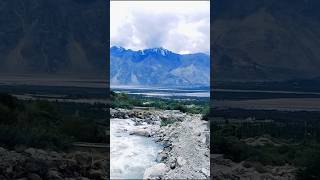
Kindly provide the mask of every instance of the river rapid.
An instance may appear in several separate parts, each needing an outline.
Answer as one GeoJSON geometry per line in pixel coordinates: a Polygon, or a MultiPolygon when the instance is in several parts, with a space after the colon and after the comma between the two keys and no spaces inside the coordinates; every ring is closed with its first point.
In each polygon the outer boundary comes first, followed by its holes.
{"type": "Polygon", "coordinates": [[[129,135],[130,131],[135,128],[134,122],[130,119],[121,119],[116,118],[112,119],[111,118],[110,129],[110,179],[142,179],[145,169],[152,166],[156,163],[156,158],[159,150],[161,150],[161,146],[156,143],[150,138],[142,136],[133,135],[129,135]]]}

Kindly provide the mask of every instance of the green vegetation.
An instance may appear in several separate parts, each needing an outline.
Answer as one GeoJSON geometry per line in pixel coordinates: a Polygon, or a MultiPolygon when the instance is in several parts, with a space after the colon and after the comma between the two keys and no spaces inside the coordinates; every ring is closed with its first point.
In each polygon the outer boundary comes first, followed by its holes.
{"type": "Polygon", "coordinates": [[[172,124],[176,121],[169,119],[162,119],[161,122],[160,126],[166,126],[170,124],[172,124]]]}
{"type": "Polygon", "coordinates": [[[215,117],[211,124],[211,129],[213,132],[212,142],[214,148],[211,149],[211,153],[215,153],[224,154],[225,157],[237,162],[245,161],[248,167],[255,167],[259,172],[263,172],[263,166],[266,165],[278,166],[288,164],[294,165],[299,168],[296,176],[300,179],[320,179],[320,167],[317,165],[320,160],[320,142],[319,133],[320,124],[319,120],[320,114],[315,112],[289,112],[253,110],[227,109],[229,110],[214,110],[212,113],[215,117]]]}
{"type": "Polygon", "coordinates": [[[139,96],[130,96],[124,93],[119,93],[111,92],[111,98],[112,102],[111,107],[114,108],[126,108],[130,109],[136,106],[141,107],[154,107],[159,109],[172,110],[180,110],[181,112],[197,114],[205,114],[209,112],[209,102],[207,101],[193,100],[188,101],[184,100],[177,100],[167,99],[155,98],[139,96]]]}
{"type": "Polygon", "coordinates": [[[105,116],[102,105],[94,105],[70,103],[63,103],[43,101],[21,101],[7,94],[0,94],[0,145],[9,148],[13,148],[18,145],[28,146],[39,148],[62,149],[67,148],[71,143],[76,141],[97,142],[106,142],[105,128],[100,126],[105,116]]]}

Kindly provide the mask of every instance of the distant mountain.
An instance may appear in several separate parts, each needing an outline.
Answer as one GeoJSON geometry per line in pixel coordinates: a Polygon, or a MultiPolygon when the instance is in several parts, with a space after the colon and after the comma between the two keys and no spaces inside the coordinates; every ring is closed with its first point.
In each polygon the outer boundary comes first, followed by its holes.
{"type": "Polygon", "coordinates": [[[111,85],[137,85],[146,86],[150,85],[157,86],[210,86],[210,64],[209,55],[203,53],[189,54],[184,55],[175,53],[163,48],[154,48],[136,51],[114,46],[110,48],[110,72],[111,85]]]}
{"type": "Polygon", "coordinates": [[[88,77],[92,76],[106,78],[107,66],[106,60],[107,54],[106,50],[108,38],[108,3],[104,0],[11,0],[9,1],[0,1],[0,74],[10,74],[12,75],[25,74],[38,76],[63,74],[68,76],[81,77],[88,77]]]}
{"type": "Polygon", "coordinates": [[[283,81],[295,79],[308,79],[320,77],[320,73],[319,69],[320,65],[320,0],[248,0],[244,1],[234,0],[218,0],[212,2],[212,10],[211,21],[213,58],[214,78],[217,81],[242,81],[246,82],[261,81],[283,81]]]}

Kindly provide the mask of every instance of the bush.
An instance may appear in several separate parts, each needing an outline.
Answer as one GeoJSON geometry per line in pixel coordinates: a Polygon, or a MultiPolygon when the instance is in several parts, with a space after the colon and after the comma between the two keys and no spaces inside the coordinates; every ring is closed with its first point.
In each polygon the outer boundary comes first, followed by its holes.
{"type": "Polygon", "coordinates": [[[160,126],[166,126],[170,124],[172,124],[177,121],[169,119],[162,119],[161,122],[160,126]]]}
{"type": "Polygon", "coordinates": [[[147,98],[140,96],[129,96],[128,94],[111,92],[111,108],[122,108],[131,109],[135,106],[149,107],[153,107],[161,109],[170,110],[178,110],[185,113],[202,114],[206,114],[209,110],[209,105],[207,101],[187,101],[173,100],[157,98],[147,98]],[[147,102],[149,103],[144,103],[147,102]]]}
{"type": "Polygon", "coordinates": [[[13,148],[17,145],[24,145],[39,148],[62,149],[69,147],[70,144],[75,141],[100,142],[106,142],[105,127],[102,127],[98,124],[105,115],[104,106],[98,105],[77,104],[63,103],[54,103],[46,101],[19,101],[12,97],[0,95],[0,144],[8,148],[13,148]]]}
{"type": "Polygon", "coordinates": [[[61,124],[61,128],[60,126],[61,132],[63,134],[65,134],[77,140],[77,141],[94,142],[104,142],[106,139],[106,134],[104,129],[99,127],[99,125],[95,122],[93,120],[76,118],[72,117],[74,118],[65,119],[61,124]]]}

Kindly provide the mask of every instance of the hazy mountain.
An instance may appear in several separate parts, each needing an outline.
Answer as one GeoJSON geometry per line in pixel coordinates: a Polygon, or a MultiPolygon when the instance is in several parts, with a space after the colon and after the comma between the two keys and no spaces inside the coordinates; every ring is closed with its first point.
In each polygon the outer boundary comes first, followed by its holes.
{"type": "Polygon", "coordinates": [[[103,0],[6,0],[0,2],[0,72],[7,74],[23,74],[42,75],[67,74],[71,76],[94,76],[105,77],[106,71],[106,64],[108,33],[108,13],[107,2],[103,0]]]}
{"type": "Polygon", "coordinates": [[[214,70],[214,78],[219,81],[223,80],[228,81],[279,81],[291,79],[295,79],[312,78],[320,76],[320,10],[320,0],[248,0],[244,1],[234,0],[217,0],[212,3],[211,23],[214,70]]]}
{"type": "Polygon", "coordinates": [[[114,46],[110,48],[110,59],[111,57],[110,68],[111,72],[110,77],[112,85],[146,85],[169,86],[209,86],[210,72],[210,61],[208,55],[201,53],[183,55],[175,53],[163,48],[154,48],[136,51],[114,46]]]}

